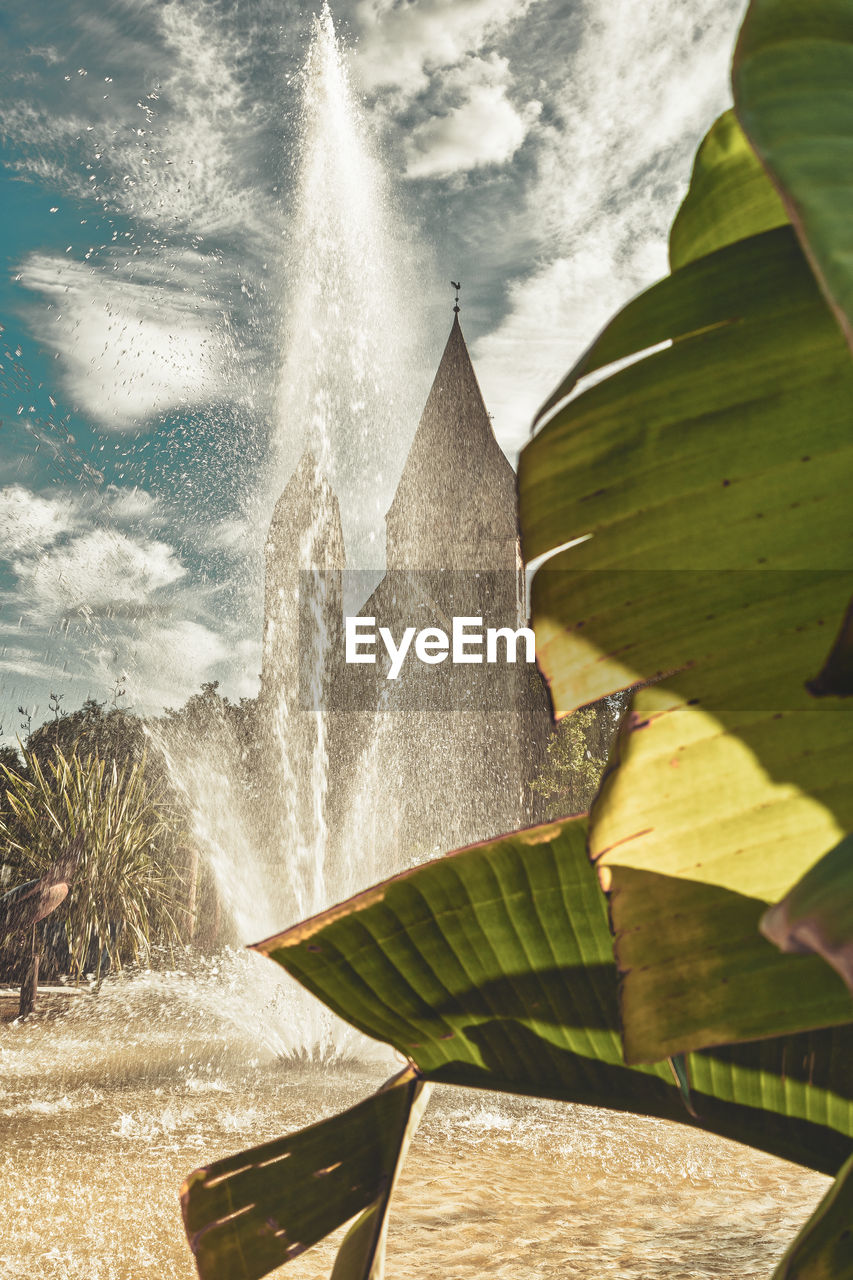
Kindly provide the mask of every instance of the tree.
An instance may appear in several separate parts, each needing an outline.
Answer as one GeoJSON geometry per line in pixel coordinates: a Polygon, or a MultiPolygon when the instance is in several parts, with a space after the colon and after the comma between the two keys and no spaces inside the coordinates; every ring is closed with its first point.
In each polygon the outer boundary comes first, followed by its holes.
{"type": "MultiPolygon", "coordinates": [[[[144,721],[132,712],[116,706],[109,707],[89,696],[78,710],[71,712],[60,712],[57,701],[54,718],[46,721],[30,733],[25,740],[26,753],[44,763],[49,762],[58,748],[66,758],[77,754],[82,760],[96,754],[102,760],[114,761],[120,768],[140,759],[146,752],[148,744],[144,721]]],[[[151,778],[156,771],[156,763],[151,759],[149,766],[151,778]]]]}

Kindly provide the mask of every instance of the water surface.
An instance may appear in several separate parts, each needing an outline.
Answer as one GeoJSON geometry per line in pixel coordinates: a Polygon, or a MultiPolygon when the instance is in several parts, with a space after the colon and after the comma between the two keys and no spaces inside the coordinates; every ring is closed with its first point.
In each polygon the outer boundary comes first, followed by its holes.
{"type": "MultiPolygon", "coordinates": [[[[397,1068],[393,1054],[377,1046],[373,1061],[310,1066],[288,1058],[288,986],[246,990],[238,980],[251,957],[196,974],[146,975],[107,984],[98,995],[58,999],[24,1024],[6,1021],[0,1027],[0,1271],[1,1280],[192,1280],[196,1273],[183,1235],[178,1202],[180,1182],[193,1167],[290,1131],[359,1101],[397,1068]]],[[[663,1121],[441,1086],[436,1089],[399,1181],[390,1222],[388,1280],[521,1280],[526,1277],[693,1280],[766,1278],[830,1180],[747,1148],[663,1121]]],[[[335,1241],[326,1241],[276,1273],[294,1280],[327,1280],[335,1241]]]]}

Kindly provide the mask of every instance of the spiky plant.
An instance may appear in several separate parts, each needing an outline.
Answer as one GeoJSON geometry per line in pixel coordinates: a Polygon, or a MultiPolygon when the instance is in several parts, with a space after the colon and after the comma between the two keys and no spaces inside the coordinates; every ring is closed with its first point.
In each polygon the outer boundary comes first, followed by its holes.
{"type": "Polygon", "coordinates": [[[33,753],[24,751],[23,767],[17,772],[0,765],[0,785],[5,791],[5,802],[0,813],[0,835],[5,845],[4,857],[24,876],[40,876],[74,843],[81,850],[67,899],[61,909],[73,970],[78,976],[85,970],[93,942],[97,942],[97,974],[105,954],[111,966],[118,968],[130,961],[146,962],[155,941],[171,945],[180,939],[175,915],[180,902],[180,881],[160,851],[174,842],[174,819],[168,808],[151,793],[145,779],[145,757],[119,767],[94,755],[66,757],[57,747],[53,759],[43,765],[33,753]]]}

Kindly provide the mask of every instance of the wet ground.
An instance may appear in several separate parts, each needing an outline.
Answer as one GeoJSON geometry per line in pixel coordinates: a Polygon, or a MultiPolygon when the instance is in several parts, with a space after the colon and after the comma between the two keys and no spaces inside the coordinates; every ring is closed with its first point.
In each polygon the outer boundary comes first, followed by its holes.
{"type": "MultiPolygon", "coordinates": [[[[0,1024],[0,1278],[8,1280],[189,1280],[196,1274],[179,1219],[178,1192],[182,1179],[195,1166],[290,1131],[358,1101],[397,1068],[393,1056],[380,1049],[373,1063],[310,1068],[286,1063],[288,993],[248,999],[214,971],[201,981],[183,975],[139,977],[89,996],[54,1001],[26,1023],[0,1024]]],[[[527,1277],[630,1278],[769,1280],[774,1264],[828,1185],[827,1179],[748,1149],[671,1124],[603,1111],[439,1087],[413,1144],[395,1196],[388,1245],[388,1280],[523,1280],[527,1277]]],[[[327,1280],[335,1245],[326,1241],[276,1273],[294,1280],[327,1280]]]]}

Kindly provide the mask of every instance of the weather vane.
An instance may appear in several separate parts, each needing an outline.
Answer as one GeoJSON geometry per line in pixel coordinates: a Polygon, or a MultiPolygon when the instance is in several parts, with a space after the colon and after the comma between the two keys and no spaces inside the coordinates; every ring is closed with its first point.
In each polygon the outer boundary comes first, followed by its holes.
{"type": "Polygon", "coordinates": [[[454,314],[458,315],[460,310],[459,303],[459,292],[461,288],[461,282],[455,282],[451,280],[452,285],[456,291],[454,309],[453,307],[454,314]]]}

